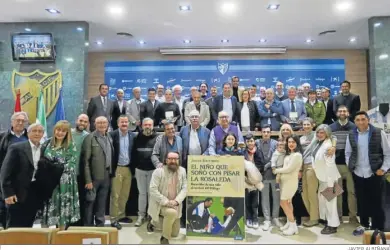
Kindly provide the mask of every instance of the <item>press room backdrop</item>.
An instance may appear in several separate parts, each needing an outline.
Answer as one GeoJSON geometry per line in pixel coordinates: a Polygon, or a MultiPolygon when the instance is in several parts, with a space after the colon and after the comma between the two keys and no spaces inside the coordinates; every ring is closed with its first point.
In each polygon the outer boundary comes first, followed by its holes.
{"type": "MultiPolygon", "coordinates": [[[[142,81],[144,78],[134,72],[128,71],[130,67],[135,65],[135,62],[128,63],[131,61],[142,61],[137,65],[147,65],[151,61],[184,61],[188,64],[198,61],[209,60],[215,72],[212,74],[219,74],[220,84],[212,83],[210,76],[202,77],[194,77],[195,83],[191,77],[190,86],[199,84],[196,80],[204,79],[211,85],[221,85],[224,80],[238,73],[231,69],[223,75],[217,69],[218,62],[221,63],[238,60],[290,59],[340,59],[327,61],[339,66],[344,59],[345,73],[342,73],[342,68],[334,68],[335,77],[342,78],[342,75],[352,83],[352,91],[360,95],[362,102],[362,108],[366,110],[368,106],[367,99],[368,95],[367,90],[367,71],[366,50],[289,50],[286,54],[274,55],[255,55],[251,56],[245,55],[227,55],[205,56],[199,55],[187,56],[164,56],[157,52],[144,51],[140,52],[118,53],[112,52],[98,53],[100,52],[89,53],[89,73],[88,94],[89,98],[98,94],[98,85],[104,82],[113,85],[115,80],[115,85],[122,85],[122,81],[136,81],[133,86],[139,86],[143,87],[142,81]],[[105,80],[105,65],[111,70],[119,65],[116,69],[122,72],[110,72],[105,80]],[[118,68],[124,67],[125,71],[118,68]],[[136,79],[141,79],[138,83],[136,79]],[[109,62],[116,62],[112,64],[109,62]]],[[[313,76],[297,75],[294,80],[296,85],[297,81],[302,82],[300,78],[310,78],[311,85],[332,86],[332,78],[328,74],[325,80],[320,79],[325,77],[314,75],[314,80],[312,81],[313,76]],[[319,81],[314,81],[316,77],[319,81]]],[[[260,82],[265,77],[253,77],[251,82],[242,81],[244,85],[255,83],[261,85],[269,86],[274,83],[273,77],[280,77],[286,84],[290,83],[285,81],[294,77],[279,72],[279,75],[271,76],[264,84],[260,82]],[[256,78],[260,81],[256,83],[256,78]]],[[[167,84],[168,78],[176,79],[176,84],[181,84],[186,82],[177,81],[178,78],[164,74],[161,82],[165,85],[173,86],[174,84],[167,84]]],[[[163,64],[177,65],[177,62],[168,63],[164,62],[163,64]]],[[[156,77],[148,75],[151,81],[156,77]]],[[[131,82],[123,82],[131,87],[131,82]]],[[[334,80],[333,84],[339,82],[334,80]]],[[[145,77],[148,74],[142,73],[145,77]]],[[[243,80],[251,77],[244,77],[243,80]]],[[[128,98],[130,93],[127,91],[128,98]]],[[[315,60],[313,62],[321,62],[315,60]]],[[[341,81],[344,79],[336,79],[341,81]]],[[[337,83],[333,85],[337,87],[337,83]]],[[[151,85],[154,85],[152,81],[151,85]]]]}

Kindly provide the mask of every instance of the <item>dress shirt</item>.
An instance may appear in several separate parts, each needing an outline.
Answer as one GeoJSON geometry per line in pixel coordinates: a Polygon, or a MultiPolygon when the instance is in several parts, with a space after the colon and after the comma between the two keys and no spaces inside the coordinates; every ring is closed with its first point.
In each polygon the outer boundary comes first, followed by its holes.
{"type": "Polygon", "coordinates": [[[118,102],[118,104],[120,112],[122,112],[123,108],[123,104],[124,102],[125,101],[121,100],[116,101],[118,102]]]}
{"type": "MultiPolygon", "coordinates": [[[[366,131],[360,132],[358,129],[358,134],[357,149],[358,151],[356,165],[354,172],[356,175],[362,178],[370,178],[373,174],[370,164],[369,159],[369,151],[368,147],[369,143],[369,127],[366,131]]],[[[390,168],[390,148],[385,132],[381,129],[381,144],[384,158],[383,163],[381,169],[386,173],[390,168]]],[[[346,163],[349,164],[349,160],[352,153],[352,148],[350,144],[349,135],[347,138],[346,145],[345,149],[346,163]]]]}
{"type": "Polygon", "coordinates": [[[31,142],[31,140],[29,140],[32,152],[34,168],[34,171],[32,181],[35,181],[35,175],[38,168],[38,163],[40,159],[41,155],[41,145],[38,146],[38,147],[31,142]]]}
{"type": "MultiPolygon", "coordinates": [[[[212,155],[216,155],[216,141],[214,131],[214,129],[213,129],[210,134],[209,143],[209,154],[212,155]]],[[[244,143],[244,139],[243,138],[242,133],[239,126],[237,126],[238,132],[238,143],[244,143]]],[[[228,132],[229,127],[225,129],[224,129],[221,127],[227,134],[228,132]]]]}
{"type": "Polygon", "coordinates": [[[328,100],[324,100],[323,98],[323,101],[327,112],[328,105],[327,105],[329,101],[329,98],[328,100]]]}
{"type": "Polygon", "coordinates": [[[15,136],[15,137],[19,138],[24,135],[25,131],[24,129],[20,135],[16,135],[14,131],[11,129],[10,131],[11,135],[15,136]]]}
{"type": "Polygon", "coordinates": [[[127,133],[123,134],[120,130],[119,132],[120,144],[120,150],[119,154],[118,165],[122,166],[126,166],[129,165],[130,161],[129,156],[129,137],[127,133]]]}
{"type": "Polygon", "coordinates": [[[316,101],[312,102],[313,101],[309,101],[310,105],[313,106],[315,105],[316,101]]]}
{"type": "Polygon", "coordinates": [[[232,108],[232,104],[231,97],[227,97],[223,96],[223,111],[227,112],[229,116],[229,122],[233,120],[232,119],[234,113],[232,108]]]}
{"type": "Polygon", "coordinates": [[[152,103],[153,109],[155,106],[155,99],[154,101],[149,101],[152,103]]]}
{"type": "Polygon", "coordinates": [[[189,149],[189,155],[201,155],[202,153],[201,147],[198,135],[198,133],[197,129],[192,129],[192,127],[190,132],[189,149]]]}
{"type": "Polygon", "coordinates": [[[367,113],[369,116],[372,123],[383,123],[390,124],[390,112],[388,112],[384,117],[380,111],[379,113],[379,106],[376,106],[378,107],[372,109],[368,111],[367,112],[367,113]]]}

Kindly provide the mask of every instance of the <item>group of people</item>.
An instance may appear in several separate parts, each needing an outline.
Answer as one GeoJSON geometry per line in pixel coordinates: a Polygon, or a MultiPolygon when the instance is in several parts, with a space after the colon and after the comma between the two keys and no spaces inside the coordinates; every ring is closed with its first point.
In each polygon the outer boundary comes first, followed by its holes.
{"type": "Polygon", "coordinates": [[[389,168],[390,148],[384,132],[370,125],[367,113],[360,110],[360,97],[349,92],[351,84],[347,81],[341,84],[342,93],[333,99],[329,97],[329,89],[323,89],[321,99],[305,84],[297,89],[289,87],[287,96],[284,92],[283,83],[277,83],[275,89],[261,89],[258,96],[255,84],[250,90],[239,87],[239,77],[232,77],[232,83],[223,83],[223,93],[218,95],[216,86],[208,90],[207,82],[191,89],[191,98],[185,100],[181,95],[181,86],[174,86],[171,91],[158,84],[157,89],[148,89],[148,100],[142,100],[140,87],[133,88],[134,98],[127,102],[123,98],[123,90],[117,90],[117,100],[107,99],[108,87],[105,83],[99,86],[100,95],[91,98],[86,114],[80,114],[73,129],[68,121],[60,121],[55,124],[51,138],[42,143],[45,130],[39,123],[30,124],[26,130],[27,114],[19,111],[11,116],[11,129],[0,134],[0,182],[2,198],[0,204],[0,223],[5,227],[32,227],[38,210],[42,211],[42,226],[56,226],[65,230],[69,225],[104,226],[106,201],[110,197],[110,210],[111,226],[122,229],[121,223],[133,223],[125,213],[134,173],[139,193],[138,202],[138,217],[134,226],[141,226],[146,220],[148,232],[153,232],[158,228],[162,229],[161,244],[169,244],[170,239],[178,235],[180,227],[186,224],[185,200],[187,189],[186,169],[188,155],[243,155],[246,161],[252,162],[262,175],[264,187],[251,188],[250,175],[246,178],[248,186],[245,199],[246,225],[253,228],[259,228],[258,212],[260,188],[262,209],[265,219],[261,229],[269,230],[272,225],[278,226],[286,236],[297,234],[301,215],[297,215],[294,200],[302,199],[311,219],[302,225],[310,227],[322,222],[326,225],[321,233],[328,234],[335,233],[340,223],[342,201],[340,196],[329,199],[330,191],[341,185],[344,178],[347,183],[348,202],[350,223],[357,223],[357,209],[360,216],[360,225],[353,233],[360,234],[369,228],[383,229],[384,214],[381,202],[382,178],[389,168]],[[44,160],[62,164],[63,172],[57,186],[49,199],[42,200],[35,176],[44,160]],[[284,226],[279,220],[279,205],[288,219],[284,226]],[[294,135],[297,123],[303,128],[304,134],[301,138],[294,135]],[[256,139],[250,131],[261,130],[261,139],[256,139]],[[278,140],[271,139],[271,131],[280,131],[278,140]],[[161,216],[164,222],[159,225],[161,216]]]}

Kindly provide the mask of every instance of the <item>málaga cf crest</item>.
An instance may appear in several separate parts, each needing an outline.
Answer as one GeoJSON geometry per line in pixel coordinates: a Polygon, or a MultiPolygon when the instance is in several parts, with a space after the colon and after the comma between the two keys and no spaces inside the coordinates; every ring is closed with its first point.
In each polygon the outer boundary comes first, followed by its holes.
{"type": "Polygon", "coordinates": [[[218,63],[218,68],[219,72],[223,75],[228,71],[229,65],[228,63],[218,63]]]}
{"type": "Polygon", "coordinates": [[[43,91],[44,102],[45,102],[46,117],[48,117],[54,109],[57,103],[59,97],[60,89],[62,85],[62,75],[60,70],[50,73],[45,73],[39,70],[34,71],[29,73],[25,73],[17,72],[15,69],[12,74],[12,78],[11,82],[14,98],[16,98],[16,94],[17,90],[20,90],[21,96],[21,102],[22,110],[28,113],[30,123],[35,122],[37,111],[37,105],[40,91],[43,91]]]}

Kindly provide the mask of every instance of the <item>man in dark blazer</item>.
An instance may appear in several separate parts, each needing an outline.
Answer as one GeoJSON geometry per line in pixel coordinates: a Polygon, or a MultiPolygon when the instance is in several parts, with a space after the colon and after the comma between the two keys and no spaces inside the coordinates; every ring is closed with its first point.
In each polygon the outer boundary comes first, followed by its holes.
{"type": "Polygon", "coordinates": [[[326,115],[325,119],[323,123],[328,125],[333,124],[333,122],[337,120],[337,118],[334,112],[333,105],[333,100],[334,99],[330,98],[330,89],[325,87],[321,90],[322,102],[324,103],[326,110],[326,115]]]}
{"type": "Polygon", "coordinates": [[[96,226],[103,227],[105,222],[105,213],[106,203],[110,186],[110,178],[112,175],[112,157],[113,153],[112,138],[107,132],[109,123],[106,117],[100,115],[95,121],[96,131],[91,133],[84,139],[82,149],[82,161],[84,166],[85,188],[88,190],[87,193],[85,209],[85,219],[84,226],[94,226],[94,216],[96,225],[96,226]]]}
{"type": "Polygon", "coordinates": [[[336,116],[338,108],[341,104],[347,107],[349,111],[350,115],[350,120],[353,121],[357,112],[361,110],[361,105],[360,96],[352,93],[350,92],[351,84],[350,82],[345,80],[341,85],[341,87],[342,93],[335,97],[333,103],[333,111],[336,116]]]}
{"type": "Polygon", "coordinates": [[[156,90],[153,88],[149,88],[148,91],[148,100],[140,104],[140,117],[141,123],[144,118],[150,118],[154,120],[154,114],[157,107],[159,103],[159,101],[155,99],[156,95],[156,90]]]}
{"type": "Polygon", "coordinates": [[[95,121],[97,117],[102,116],[106,117],[110,123],[113,109],[113,101],[109,99],[107,95],[109,89],[107,84],[100,84],[99,89],[100,94],[96,97],[92,97],[88,105],[87,114],[89,118],[90,122],[90,130],[92,133],[95,129],[95,121]]]}
{"type": "Polygon", "coordinates": [[[123,99],[124,95],[124,91],[122,89],[118,89],[117,92],[117,100],[113,102],[112,120],[111,123],[112,129],[114,130],[118,129],[118,121],[117,121],[120,116],[126,114],[127,108],[127,102],[123,99]]]}
{"type": "Polygon", "coordinates": [[[132,159],[131,158],[135,135],[129,130],[129,118],[125,115],[121,115],[118,119],[119,128],[116,130],[109,133],[111,136],[113,142],[114,154],[113,152],[112,171],[113,175],[111,187],[110,213],[111,221],[111,225],[119,230],[123,227],[118,222],[132,223],[132,220],[126,216],[126,206],[130,192],[132,177],[132,172],[130,168],[132,159]]]}
{"type": "Polygon", "coordinates": [[[11,145],[3,162],[0,174],[0,180],[2,192],[6,204],[9,206],[8,213],[7,227],[32,227],[38,210],[43,206],[43,202],[39,195],[38,187],[35,181],[35,174],[38,167],[38,162],[41,157],[41,149],[40,142],[44,134],[44,129],[42,125],[35,123],[28,127],[27,131],[29,140],[11,145]]]}
{"type": "Polygon", "coordinates": [[[218,113],[221,111],[226,111],[229,115],[230,118],[231,116],[231,121],[238,122],[240,113],[239,114],[238,105],[238,101],[236,97],[231,95],[231,87],[230,83],[224,83],[223,86],[223,94],[216,97],[215,97],[214,101],[214,105],[212,111],[213,120],[218,121],[218,113]],[[226,106],[225,108],[225,104],[227,104],[226,106]]]}

